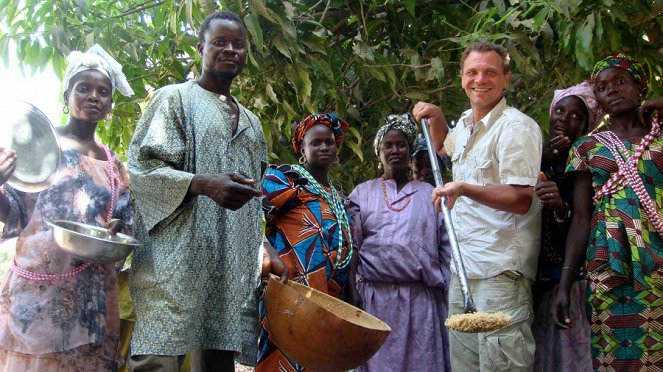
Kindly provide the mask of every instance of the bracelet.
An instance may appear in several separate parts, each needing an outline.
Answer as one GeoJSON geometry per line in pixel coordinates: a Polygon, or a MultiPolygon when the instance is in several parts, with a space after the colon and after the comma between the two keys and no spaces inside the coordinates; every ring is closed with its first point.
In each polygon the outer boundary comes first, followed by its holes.
{"type": "Polygon", "coordinates": [[[553,210],[553,217],[556,222],[561,223],[562,223],[568,220],[571,216],[572,211],[568,203],[564,202],[565,207],[567,212],[566,213],[564,217],[560,218],[556,215],[556,212],[557,211],[553,210]]]}
{"type": "Polygon", "coordinates": [[[571,267],[567,266],[564,266],[560,269],[563,270],[568,270],[573,272],[577,274],[575,275],[580,275],[580,271],[571,267]]]}
{"type": "Polygon", "coordinates": [[[110,228],[110,226],[114,223],[119,221],[120,222],[124,225],[124,222],[120,219],[114,218],[109,220],[108,220],[106,224],[103,226],[106,228],[110,228]]]}

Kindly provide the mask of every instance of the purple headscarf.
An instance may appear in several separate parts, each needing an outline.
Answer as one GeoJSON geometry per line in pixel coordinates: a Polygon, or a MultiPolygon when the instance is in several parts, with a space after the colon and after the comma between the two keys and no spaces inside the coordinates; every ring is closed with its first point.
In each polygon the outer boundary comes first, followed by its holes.
{"type": "Polygon", "coordinates": [[[569,96],[575,96],[581,99],[587,108],[588,112],[588,125],[587,132],[591,132],[601,121],[604,115],[597,101],[591,83],[584,81],[581,83],[567,88],[554,91],[554,97],[550,107],[549,114],[552,115],[554,106],[561,100],[569,96]]]}

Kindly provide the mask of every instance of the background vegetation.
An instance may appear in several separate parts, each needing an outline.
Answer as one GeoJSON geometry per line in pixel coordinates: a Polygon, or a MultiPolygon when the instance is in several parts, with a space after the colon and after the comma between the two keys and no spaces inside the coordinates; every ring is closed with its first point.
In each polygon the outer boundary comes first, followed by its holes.
{"type": "Polygon", "coordinates": [[[131,98],[117,97],[112,117],[99,127],[99,137],[121,155],[125,153],[143,103],[151,90],[168,84],[181,82],[198,74],[200,58],[196,50],[197,30],[206,16],[217,9],[229,9],[238,13],[244,21],[251,42],[248,66],[235,85],[234,95],[260,117],[270,146],[270,162],[295,162],[289,143],[292,123],[313,112],[335,112],[350,122],[352,127],[341,153],[341,165],[334,168],[332,175],[348,193],[355,184],[376,175],[376,160],[372,150],[372,139],[386,114],[407,112],[419,99],[441,104],[449,119],[457,118],[469,105],[460,87],[459,58],[464,46],[479,39],[505,44],[512,56],[512,82],[507,98],[510,103],[536,119],[546,131],[548,122],[548,109],[554,89],[571,85],[587,78],[595,61],[611,52],[624,51],[646,64],[652,85],[650,96],[660,96],[663,64],[663,0],[550,0],[425,1],[421,0],[288,0],[143,0],[0,0],[0,56],[7,64],[9,40],[16,42],[18,58],[28,70],[51,68],[61,77],[67,53],[99,43],[120,61],[137,95],[131,98]]]}

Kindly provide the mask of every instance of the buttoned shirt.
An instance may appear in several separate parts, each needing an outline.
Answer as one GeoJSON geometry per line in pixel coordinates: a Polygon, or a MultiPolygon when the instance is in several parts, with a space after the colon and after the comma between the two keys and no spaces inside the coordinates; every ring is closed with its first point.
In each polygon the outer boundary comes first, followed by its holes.
{"type": "MultiPolygon", "coordinates": [[[[535,186],[539,172],[542,149],[542,133],[536,122],[515,108],[508,106],[504,98],[484,117],[474,124],[471,109],[463,113],[457,125],[450,133],[445,142],[445,147],[452,160],[453,180],[476,185],[493,185],[498,184],[535,186]]],[[[529,211],[524,215],[494,209],[467,197],[458,197],[451,214],[468,279],[481,279],[493,277],[505,271],[519,272],[530,279],[535,279],[540,242],[541,226],[541,203],[534,195],[529,211]]]]}

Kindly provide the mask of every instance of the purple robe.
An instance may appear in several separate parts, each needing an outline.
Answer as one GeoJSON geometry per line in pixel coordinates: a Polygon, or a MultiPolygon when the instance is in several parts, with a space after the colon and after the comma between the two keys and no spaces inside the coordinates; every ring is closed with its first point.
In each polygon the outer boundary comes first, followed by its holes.
{"type": "Polygon", "coordinates": [[[450,371],[448,344],[448,333],[444,323],[447,316],[447,288],[450,276],[450,248],[442,214],[435,211],[431,199],[433,188],[430,184],[412,180],[397,193],[395,180],[386,180],[386,196],[394,209],[402,208],[410,196],[409,204],[400,212],[389,209],[385,201],[380,179],[374,179],[358,185],[349,197],[349,210],[354,222],[354,242],[359,254],[358,277],[357,287],[366,311],[386,322],[391,327],[392,332],[383,346],[359,371],[450,371]]]}

